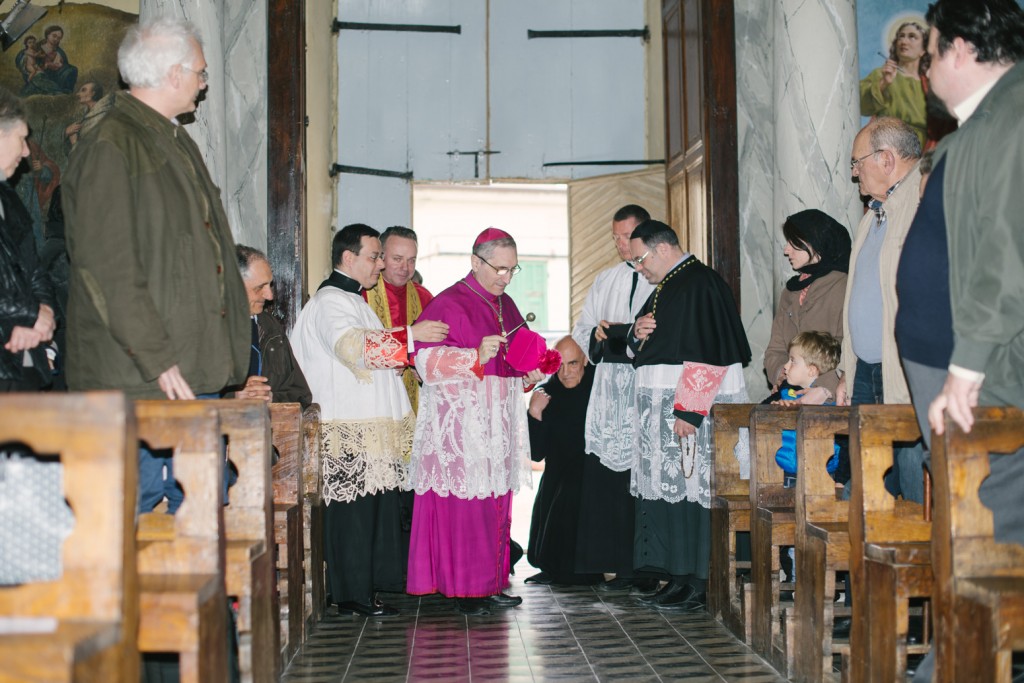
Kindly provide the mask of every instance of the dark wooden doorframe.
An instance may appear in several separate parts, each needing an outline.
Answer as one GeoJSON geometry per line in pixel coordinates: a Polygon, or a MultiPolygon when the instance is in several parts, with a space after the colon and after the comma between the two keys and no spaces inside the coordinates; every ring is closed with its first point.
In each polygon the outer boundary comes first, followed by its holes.
{"type": "Polygon", "coordinates": [[[681,235],[694,235],[693,227],[682,223],[688,218],[701,221],[708,264],[722,276],[732,289],[738,306],[740,302],[740,274],[735,37],[733,0],[662,0],[665,59],[666,155],[666,174],[670,203],[678,201],[681,206],[670,206],[669,215],[677,217],[675,228],[681,235]],[[685,205],[694,201],[701,202],[696,206],[685,205]]]}
{"type": "Polygon", "coordinates": [[[293,324],[303,303],[306,277],[305,220],[305,77],[305,0],[270,0],[268,8],[268,129],[267,150],[268,186],[267,253],[274,275],[277,314],[283,318],[287,329],[293,324]]]}

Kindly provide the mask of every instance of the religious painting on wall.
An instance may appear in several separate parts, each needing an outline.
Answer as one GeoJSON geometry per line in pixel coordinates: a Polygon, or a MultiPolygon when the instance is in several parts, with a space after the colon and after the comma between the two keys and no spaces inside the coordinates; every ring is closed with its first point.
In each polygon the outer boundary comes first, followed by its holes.
{"type": "Polygon", "coordinates": [[[860,103],[863,125],[874,116],[893,116],[903,120],[916,130],[925,150],[933,147],[941,137],[955,128],[955,124],[940,104],[928,96],[927,22],[924,17],[931,0],[858,0],[857,7],[860,90],[860,103]]]}
{"type": "Polygon", "coordinates": [[[30,154],[11,181],[31,214],[41,252],[49,239],[58,240],[63,246],[63,221],[59,204],[61,173],[78,138],[82,123],[104,95],[118,88],[117,50],[128,28],[137,21],[137,15],[94,4],[68,4],[51,7],[0,55],[0,85],[21,97],[26,110],[30,131],[28,145],[30,154]]]}

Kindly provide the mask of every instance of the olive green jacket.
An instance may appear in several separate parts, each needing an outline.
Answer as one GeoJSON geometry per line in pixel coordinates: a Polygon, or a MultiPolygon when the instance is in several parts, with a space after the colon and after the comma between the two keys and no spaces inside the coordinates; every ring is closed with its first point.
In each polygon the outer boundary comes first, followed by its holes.
{"type": "Polygon", "coordinates": [[[184,129],[126,93],[111,94],[101,109],[103,114],[90,121],[72,153],[63,180],[63,201],[71,269],[68,320],[68,385],[73,390],[120,389],[133,398],[164,398],[157,382],[159,375],[176,364],[195,394],[215,392],[245,379],[249,360],[250,332],[247,297],[236,263],[235,248],[218,188],[214,185],[198,149],[184,129]]]}
{"type": "Polygon", "coordinates": [[[954,349],[950,363],[986,374],[980,398],[981,404],[1007,404],[1024,408],[1024,190],[1024,117],[1024,63],[1018,63],[1001,78],[959,130],[945,138],[937,150],[935,162],[946,156],[943,203],[947,226],[954,349]]]}

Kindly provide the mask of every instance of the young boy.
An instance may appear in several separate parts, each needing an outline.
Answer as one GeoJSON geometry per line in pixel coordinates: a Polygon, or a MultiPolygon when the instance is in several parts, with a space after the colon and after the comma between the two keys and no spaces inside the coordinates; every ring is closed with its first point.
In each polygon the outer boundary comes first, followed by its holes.
{"type": "Polygon", "coordinates": [[[785,384],[778,393],[778,397],[773,396],[765,401],[789,406],[795,404],[798,390],[810,388],[820,376],[834,370],[838,364],[841,348],[840,341],[828,332],[808,331],[797,334],[791,341],[788,348],[789,360],[784,366],[785,384]]]}

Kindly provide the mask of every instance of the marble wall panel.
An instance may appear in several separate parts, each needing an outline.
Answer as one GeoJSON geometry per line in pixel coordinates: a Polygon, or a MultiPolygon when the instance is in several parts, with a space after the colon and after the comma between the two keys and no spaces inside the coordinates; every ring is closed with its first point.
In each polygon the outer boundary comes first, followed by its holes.
{"type": "Polygon", "coordinates": [[[267,192],[266,146],[267,128],[266,64],[267,60],[267,0],[140,0],[140,17],[143,21],[159,16],[172,16],[187,19],[196,25],[202,37],[210,78],[206,94],[187,130],[200,147],[214,182],[220,187],[235,241],[262,249],[266,248],[267,192]]]}
{"type": "Polygon", "coordinates": [[[857,98],[855,0],[780,0],[771,4],[755,0],[736,0],[737,86],[740,180],[741,292],[744,321],[754,356],[746,375],[752,400],[767,396],[762,366],[777,301],[783,284],[793,274],[782,252],[784,241],[780,227],[787,216],[806,208],[821,208],[852,229],[860,213],[860,204],[849,174],[850,149],[858,127],[857,98]]]}

